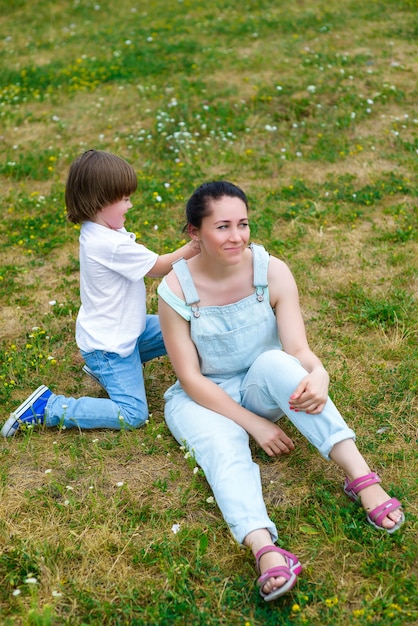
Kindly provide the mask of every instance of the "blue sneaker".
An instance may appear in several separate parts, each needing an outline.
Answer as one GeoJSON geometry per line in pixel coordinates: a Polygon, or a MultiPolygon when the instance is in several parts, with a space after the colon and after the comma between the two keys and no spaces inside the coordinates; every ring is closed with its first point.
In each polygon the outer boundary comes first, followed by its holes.
{"type": "Polygon", "coordinates": [[[85,373],[90,377],[107,393],[106,389],[103,385],[100,380],[92,370],[86,365],[84,365],[82,369],[84,373],[85,373]]]}
{"type": "Polygon", "coordinates": [[[1,431],[1,435],[4,437],[14,436],[22,424],[29,425],[31,426],[44,423],[45,415],[45,408],[48,400],[52,393],[45,385],[42,385],[32,393],[10,416],[4,425],[1,431]]]}

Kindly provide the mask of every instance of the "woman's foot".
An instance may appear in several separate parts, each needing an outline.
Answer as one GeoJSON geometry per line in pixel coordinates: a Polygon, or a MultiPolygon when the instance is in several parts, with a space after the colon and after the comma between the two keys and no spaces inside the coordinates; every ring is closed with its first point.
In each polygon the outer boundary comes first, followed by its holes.
{"type": "Polygon", "coordinates": [[[372,472],[366,475],[353,479],[349,477],[345,480],[344,489],[345,493],[353,500],[359,499],[368,516],[368,520],[373,526],[384,529],[390,533],[397,529],[404,522],[404,515],[401,509],[401,505],[399,501],[389,496],[380,485],[380,479],[377,474],[372,472]]]}
{"type": "Polygon", "coordinates": [[[250,548],[255,558],[257,571],[260,573],[257,583],[261,596],[268,602],[279,597],[291,589],[296,582],[297,575],[301,572],[302,567],[298,557],[291,553],[274,545],[269,531],[265,528],[252,531],[245,538],[243,543],[250,548]]]}
{"type": "Polygon", "coordinates": [[[257,570],[262,572],[257,582],[261,596],[268,602],[276,599],[291,589],[296,582],[297,576],[301,571],[302,567],[297,557],[293,554],[272,544],[268,544],[262,548],[255,554],[257,570]],[[261,567],[261,559],[264,559],[264,563],[261,567]],[[265,558],[269,555],[269,559],[265,558]]]}
{"type": "MultiPolygon", "coordinates": [[[[259,557],[257,563],[260,574],[262,575],[269,570],[280,567],[288,567],[285,557],[281,553],[274,551],[267,552],[259,557]]],[[[264,584],[260,586],[260,590],[266,595],[267,595],[283,586],[287,582],[285,577],[281,576],[270,576],[264,584]]],[[[272,549],[276,547],[272,545],[272,549]]]]}

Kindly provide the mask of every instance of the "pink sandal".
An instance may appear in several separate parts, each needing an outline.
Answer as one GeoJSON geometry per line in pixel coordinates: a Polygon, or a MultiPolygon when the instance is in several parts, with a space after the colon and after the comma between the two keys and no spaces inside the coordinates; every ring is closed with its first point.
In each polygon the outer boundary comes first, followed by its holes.
{"type": "Polygon", "coordinates": [[[260,594],[266,602],[274,600],[290,590],[296,582],[297,576],[302,571],[302,566],[297,556],[285,550],[273,545],[269,545],[260,549],[255,556],[257,569],[260,573],[260,567],[259,562],[261,557],[268,552],[279,552],[285,559],[287,565],[278,566],[269,569],[260,576],[257,581],[260,594]],[[267,594],[263,592],[263,586],[271,577],[282,577],[287,580],[281,587],[267,594]]]}
{"type": "MultiPolygon", "coordinates": [[[[405,520],[404,514],[401,510],[401,519],[391,528],[386,528],[382,526],[383,519],[390,513],[399,509],[403,505],[395,498],[391,498],[377,507],[369,513],[367,515],[367,519],[370,524],[377,529],[382,529],[391,534],[398,530],[405,520]]],[[[355,479],[350,483],[347,477],[345,479],[343,488],[346,495],[353,501],[358,501],[359,499],[358,492],[374,484],[382,482],[380,478],[376,473],[372,472],[362,477],[355,479]]]]}

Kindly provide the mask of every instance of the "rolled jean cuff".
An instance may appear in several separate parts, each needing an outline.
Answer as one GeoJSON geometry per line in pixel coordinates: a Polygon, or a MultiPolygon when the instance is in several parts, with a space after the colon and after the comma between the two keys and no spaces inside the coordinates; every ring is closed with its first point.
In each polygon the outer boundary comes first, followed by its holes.
{"type": "Polygon", "coordinates": [[[356,437],[354,431],[348,428],[346,428],[332,435],[326,440],[323,443],[318,449],[320,453],[326,460],[330,460],[330,454],[333,448],[336,444],[348,439],[352,439],[355,441],[356,437]]]}
{"type": "Polygon", "coordinates": [[[244,541],[247,536],[251,533],[258,530],[262,529],[266,529],[270,533],[272,541],[275,543],[278,539],[278,535],[276,527],[270,520],[266,520],[265,523],[261,522],[249,523],[241,524],[234,528],[229,525],[230,530],[234,538],[239,544],[244,545],[244,541]]]}

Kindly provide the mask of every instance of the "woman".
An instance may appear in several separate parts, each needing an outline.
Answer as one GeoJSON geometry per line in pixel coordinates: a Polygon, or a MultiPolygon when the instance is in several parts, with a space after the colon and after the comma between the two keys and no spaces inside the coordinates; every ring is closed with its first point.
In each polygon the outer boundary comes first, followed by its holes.
{"type": "Polygon", "coordinates": [[[392,533],[405,521],[400,502],[388,496],[379,485],[380,478],[371,471],[354,443],[355,435],[348,427],[328,396],[329,377],[320,361],[308,345],[294,278],[285,263],[267,254],[263,247],[249,243],[250,236],[247,198],[240,188],[228,182],[218,181],[201,185],[188,200],[186,211],[188,232],[202,252],[188,261],[178,260],[158,288],[160,322],[167,351],[178,379],[165,395],[165,414],[167,425],[179,443],[186,444],[205,474],[224,517],[236,540],[252,549],[260,575],[258,584],[261,596],[267,601],[273,600],[292,588],[302,567],[297,556],[274,545],[277,538],[276,528],[268,516],[263,499],[258,466],[252,460],[249,445],[250,435],[270,457],[290,453],[294,448],[293,442],[275,422],[285,414],[326,459],[334,460],[347,474],[344,490],[351,499],[360,499],[371,525],[392,533]]]}

